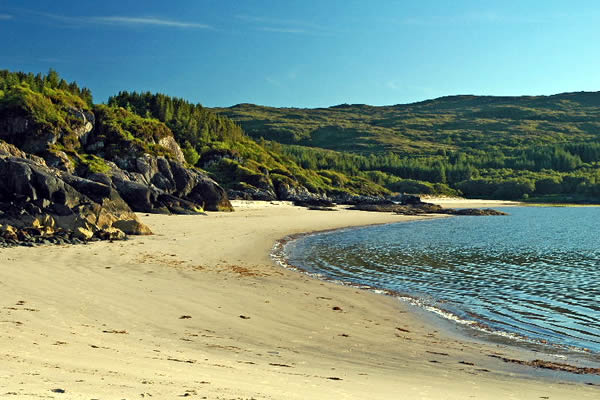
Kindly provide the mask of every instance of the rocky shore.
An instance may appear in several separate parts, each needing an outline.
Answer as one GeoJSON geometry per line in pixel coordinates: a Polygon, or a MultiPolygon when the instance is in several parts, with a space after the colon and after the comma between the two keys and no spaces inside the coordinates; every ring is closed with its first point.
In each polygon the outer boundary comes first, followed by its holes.
{"type": "Polygon", "coordinates": [[[167,127],[156,120],[138,120],[124,109],[109,109],[101,105],[93,108],[69,105],[60,101],[51,106],[69,117],[62,122],[52,125],[42,123],[33,110],[16,105],[0,107],[0,194],[0,246],[50,244],[70,244],[96,240],[121,240],[130,235],[145,235],[153,232],[136,217],[135,212],[167,214],[201,214],[205,211],[233,211],[229,198],[293,201],[295,205],[318,210],[333,210],[333,204],[351,205],[357,210],[389,212],[406,215],[416,215],[432,213],[467,215],[498,215],[493,211],[467,210],[447,210],[423,201],[418,196],[404,195],[389,197],[314,193],[302,186],[294,186],[281,182],[276,185],[267,179],[263,186],[227,191],[204,172],[187,164],[182,150],[167,127]]]}
{"type": "Polygon", "coordinates": [[[91,240],[119,240],[131,235],[152,234],[151,230],[138,219],[134,212],[189,214],[202,214],[204,210],[233,210],[224,190],[203,172],[187,165],[182,152],[170,131],[156,128],[146,143],[124,132],[104,115],[86,109],[68,108],[69,123],[61,128],[42,126],[28,109],[4,107],[0,114],[0,198],[0,246],[79,243],[91,240]]]}
{"type": "Polygon", "coordinates": [[[393,213],[401,215],[445,214],[446,215],[477,216],[495,216],[508,215],[507,213],[489,208],[463,208],[459,209],[449,208],[445,208],[438,204],[423,202],[418,196],[410,195],[401,195],[395,197],[393,202],[391,199],[383,199],[375,203],[370,202],[364,203],[359,203],[352,206],[351,209],[356,210],[376,212],[384,212],[393,213]]]}

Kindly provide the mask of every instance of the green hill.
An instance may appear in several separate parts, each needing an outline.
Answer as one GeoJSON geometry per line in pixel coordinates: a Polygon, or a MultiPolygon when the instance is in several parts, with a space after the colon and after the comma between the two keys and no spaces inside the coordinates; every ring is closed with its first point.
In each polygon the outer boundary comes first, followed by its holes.
{"type": "Polygon", "coordinates": [[[387,189],[363,177],[326,170],[303,168],[274,145],[253,140],[232,120],[200,105],[161,94],[122,92],[108,100],[108,104],[93,104],[91,92],[86,88],[81,88],[74,82],[68,83],[52,70],[46,75],[0,70],[0,139],[5,139],[31,153],[42,156],[52,165],[82,173],[95,172],[106,172],[110,169],[105,161],[121,160],[146,154],[174,159],[184,158],[189,166],[205,171],[234,196],[271,200],[309,195],[324,196],[381,195],[389,193],[387,189]],[[91,130],[96,144],[82,146],[91,130]],[[170,142],[172,137],[177,144],[170,142]]]}
{"type": "Polygon", "coordinates": [[[354,195],[383,195],[393,192],[456,195],[492,198],[600,202],[600,93],[567,93],[549,96],[498,97],[486,96],[452,96],[410,104],[378,107],[358,104],[313,109],[279,108],[242,104],[227,108],[211,109],[163,94],[122,92],[110,98],[107,104],[94,104],[89,90],[67,82],[52,70],[47,75],[0,71],[0,132],[6,139],[29,152],[43,155],[50,164],[99,171],[108,170],[103,160],[118,160],[130,154],[148,154],[186,161],[188,166],[206,171],[234,197],[276,199],[310,196],[328,196],[342,199],[354,195]],[[98,148],[88,145],[81,147],[89,128],[102,146],[98,148]],[[26,129],[18,125],[21,120],[32,122],[26,129]],[[28,138],[19,136],[21,131],[28,131],[28,138]]]}
{"type": "Polygon", "coordinates": [[[175,139],[180,145],[188,163],[206,171],[232,195],[243,197],[247,196],[263,199],[272,199],[292,197],[308,193],[333,196],[362,195],[383,195],[389,193],[387,189],[366,178],[355,174],[349,175],[340,172],[301,167],[292,157],[287,155],[275,144],[262,141],[258,142],[247,136],[239,126],[230,119],[200,105],[190,103],[184,99],[176,98],[161,94],[121,92],[108,100],[108,107],[126,109],[135,114],[162,122],[172,131],[175,139]]]}
{"type": "Polygon", "coordinates": [[[547,96],[528,97],[452,96],[412,104],[376,107],[365,105],[340,105],[327,108],[307,109],[265,107],[248,104],[242,104],[216,111],[237,121],[251,137],[261,137],[287,144],[296,144],[324,148],[339,151],[349,151],[366,154],[392,151],[398,154],[434,154],[440,150],[449,151],[455,150],[511,148],[543,144],[595,140],[600,133],[600,93],[581,92],[547,96]]]}
{"type": "Polygon", "coordinates": [[[580,92],[545,96],[499,97],[487,96],[451,96],[410,104],[378,107],[359,104],[346,104],[318,109],[276,108],[245,104],[214,110],[238,122],[247,134],[256,139],[262,138],[283,144],[283,151],[302,165],[364,176],[393,190],[419,190],[423,192],[450,192],[454,189],[468,196],[510,198],[553,195],[561,199],[597,201],[600,190],[599,166],[600,156],[600,92],[580,92]]]}

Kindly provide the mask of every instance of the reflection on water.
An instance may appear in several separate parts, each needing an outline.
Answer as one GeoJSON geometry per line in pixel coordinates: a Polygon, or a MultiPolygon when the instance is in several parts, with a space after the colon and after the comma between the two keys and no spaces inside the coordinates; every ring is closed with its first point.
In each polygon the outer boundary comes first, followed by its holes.
{"type": "Polygon", "coordinates": [[[570,348],[587,349],[594,353],[600,353],[600,239],[597,225],[600,220],[600,208],[546,208],[520,207],[505,209],[512,215],[505,217],[459,217],[364,228],[305,237],[286,246],[290,263],[331,278],[391,290],[416,296],[427,304],[444,310],[463,320],[474,321],[494,330],[570,348]]]}

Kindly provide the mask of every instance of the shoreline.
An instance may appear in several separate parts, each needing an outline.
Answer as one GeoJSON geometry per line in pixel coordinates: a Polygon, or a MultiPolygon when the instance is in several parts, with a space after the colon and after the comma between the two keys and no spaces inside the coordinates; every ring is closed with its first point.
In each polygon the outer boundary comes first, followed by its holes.
{"type": "MultiPolygon", "coordinates": [[[[459,336],[465,341],[474,341],[489,345],[502,343],[511,347],[520,355],[521,359],[505,358],[504,362],[530,366],[530,368],[539,370],[531,372],[532,376],[540,375],[539,369],[568,372],[564,377],[567,381],[578,382],[585,382],[585,375],[600,375],[600,367],[598,357],[600,353],[589,353],[581,349],[570,348],[539,341],[510,332],[504,331],[495,331],[490,327],[474,320],[462,320],[450,311],[427,304],[418,297],[411,294],[369,285],[333,278],[317,272],[312,272],[300,266],[291,263],[285,248],[288,244],[309,236],[326,234],[344,231],[357,230],[377,226],[408,222],[408,221],[395,222],[346,227],[317,231],[306,232],[287,236],[276,241],[270,254],[274,262],[283,268],[306,275],[314,279],[370,292],[380,295],[388,296],[413,307],[415,312],[436,326],[446,325],[443,329],[456,332],[460,331],[459,336]],[[542,358],[533,363],[524,359],[528,355],[534,354],[542,358]],[[569,363],[563,360],[570,358],[569,363]],[[593,363],[597,363],[594,367],[590,367],[593,363]]],[[[430,220],[432,215],[435,219],[449,217],[453,215],[425,214],[424,217],[411,222],[430,220]]],[[[508,207],[520,206],[515,204],[508,207]]],[[[504,358],[498,356],[493,356],[500,359],[504,358]]]]}
{"type": "MultiPolygon", "coordinates": [[[[559,374],[536,378],[529,367],[513,366],[490,357],[490,353],[512,358],[513,351],[502,346],[467,342],[448,333],[413,312],[412,308],[390,297],[318,280],[278,266],[270,259],[269,252],[277,239],[302,232],[420,219],[413,217],[345,210],[334,212],[313,211],[283,204],[250,204],[233,213],[211,213],[207,216],[138,215],[155,231],[155,235],[114,243],[98,242],[84,246],[0,249],[0,307],[0,346],[0,395],[16,392],[16,398],[58,397],[54,389],[65,390],[65,398],[137,398],[141,396],[158,398],[185,397],[280,399],[391,399],[402,393],[406,398],[463,399],[472,395],[486,399],[506,398],[596,398],[599,388],[567,381],[559,374]]],[[[596,376],[586,380],[595,384],[596,376]]]]}

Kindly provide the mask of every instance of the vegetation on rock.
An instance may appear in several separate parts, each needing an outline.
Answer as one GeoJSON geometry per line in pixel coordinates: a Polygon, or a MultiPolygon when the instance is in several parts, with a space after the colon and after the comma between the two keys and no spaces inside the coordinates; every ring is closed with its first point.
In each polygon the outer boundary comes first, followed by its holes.
{"type": "Polygon", "coordinates": [[[123,108],[103,105],[95,105],[94,110],[96,121],[94,133],[94,143],[89,146],[105,158],[112,158],[124,155],[139,154],[148,154],[173,158],[175,154],[165,147],[158,144],[160,140],[173,135],[168,127],[158,120],[151,118],[143,118],[123,108]]]}
{"type": "MultiPolygon", "coordinates": [[[[224,190],[203,172],[185,165],[185,156],[168,126],[155,118],[142,116],[124,108],[91,104],[91,95],[87,89],[81,89],[74,83],[68,84],[52,70],[46,76],[0,71],[0,147],[1,175],[9,179],[0,194],[0,219],[9,215],[28,215],[34,219],[42,209],[55,217],[76,215],[80,211],[82,218],[95,218],[98,212],[113,213],[119,208],[131,211],[178,213],[198,213],[204,210],[232,210],[224,190]],[[80,207],[78,211],[64,205],[64,193],[72,193],[71,203],[78,204],[76,198],[81,197],[82,204],[90,203],[86,196],[96,205],[80,207]],[[36,208],[28,209],[30,202],[36,200],[36,208]],[[120,199],[118,208],[110,199],[120,199]]],[[[81,228],[80,235],[87,236],[96,230],[77,226],[74,230],[81,228]]],[[[105,232],[102,237],[112,237],[105,232]]]]}
{"type": "Polygon", "coordinates": [[[300,166],[291,155],[284,153],[278,143],[258,142],[247,136],[239,126],[231,120],[197,104],[192,104],[182,99],[170,97],[162,94],[120,92],[117,96],[111,97],[108,102],[109,106],[126,108],[139,115],[158,119],[171,129],[177,142],[181,145],[187,161],[208,171],[214,179],[228,189],[242,191],[254,189],[271,194],[275,199],[282,187],[301,187],[315,194],[338,195],[354,195],[363,194],[382,195],[388,193],[386,189],[366,177],[350,176],[336,171],[300,166]]]}

